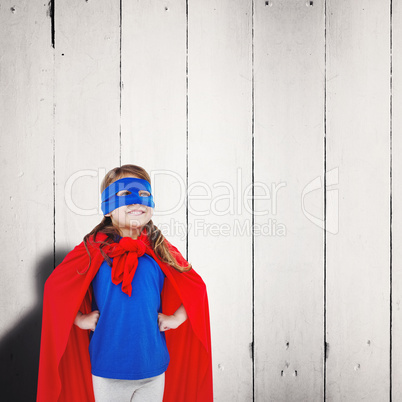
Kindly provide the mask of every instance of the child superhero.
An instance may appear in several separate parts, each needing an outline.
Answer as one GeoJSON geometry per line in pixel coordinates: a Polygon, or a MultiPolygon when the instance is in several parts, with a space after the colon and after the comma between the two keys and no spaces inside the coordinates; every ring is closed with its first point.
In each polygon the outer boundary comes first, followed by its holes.
{"type": "MultiPolygon", "coordinates": [[[[93,402],[94,398],[89,351],[90,331],[78,328],[74,323],[78,311],[84,314],[90,313],[92,308],[93,294],[91,283],[104,260],[104,253],[113,258],[112,279],[114,284],[122,287],[122,291],[131,294],[131,280],[135,273],[135,266],[138,258],[145,253],[154,258],[165,276],[161,297],[163,313],[171,316],[182,304],[187,312],[188,319],[176,329],[166,331],[166,341],[170,358],[165,380],[164,402],[213,402],[211,345],[208,300],[205,283],[194,270],[180,272],[162,260],[153,250],[148,237],[147,227],[144,227],[136,240],[125,236],[118,242],[111,242],[105,233],[100,232],[93,236],[89,236],[88,251],[83,241],[73,249],[55,269],[45,284],[37,400],[39,402],[69,401],[80,402],[93,402]]],[[[154,206],[149,181],[142,179],[125,177],[114,182],[106,188],[102,195],[102,209],[105,214],[123,205],[139,204],[154,206]],[[138,197],[140,189],[147,189],[149,197],[138,197]],[[124,196],[117,195],[122,188],[131,190],[124,196]]],[[[164,239],[166,245],[178,264],[183,268],[189,265],[177,248],[164,239]]]]}

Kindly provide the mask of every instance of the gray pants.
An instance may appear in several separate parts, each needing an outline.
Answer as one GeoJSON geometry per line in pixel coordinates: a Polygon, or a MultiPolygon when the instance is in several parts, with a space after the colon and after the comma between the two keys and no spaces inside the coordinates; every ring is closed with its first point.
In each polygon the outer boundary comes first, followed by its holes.
{"type": "Polygon", "coordinates": [[[163,400],[165,377],[165,373],[157,376],[139,380],[124,380],[104,378],[92,375],[94,392],[96,402],[157,402],[163,400]]]}

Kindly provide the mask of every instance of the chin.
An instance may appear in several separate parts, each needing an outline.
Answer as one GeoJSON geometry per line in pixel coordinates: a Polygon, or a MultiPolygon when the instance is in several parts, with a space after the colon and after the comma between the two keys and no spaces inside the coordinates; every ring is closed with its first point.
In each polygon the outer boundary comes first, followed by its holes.
{"type": "Polygon", "coordinates": [[[132,220],[129,223],[129,228],[137,228],[137,229],[145,226],[149,221],[149,220],[142,221],[132,220]]]}
{"type": "Polygon", "coordinates": [[[128,225],[129,228],[139,228],[144,225],[143,223],[136,221],[130,221],[128,225]]]}

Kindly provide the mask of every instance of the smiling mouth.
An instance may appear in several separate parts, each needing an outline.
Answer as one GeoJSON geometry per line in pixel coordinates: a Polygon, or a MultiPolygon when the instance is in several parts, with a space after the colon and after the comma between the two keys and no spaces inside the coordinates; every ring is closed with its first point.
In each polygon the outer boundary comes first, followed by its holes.
{"type": "Polygon", "coordinates": [[[133,215],[141,215],[145,213],[144,211],[140,210],[133,210],[129,212],[128,213],[128,214],[133,215]]]}

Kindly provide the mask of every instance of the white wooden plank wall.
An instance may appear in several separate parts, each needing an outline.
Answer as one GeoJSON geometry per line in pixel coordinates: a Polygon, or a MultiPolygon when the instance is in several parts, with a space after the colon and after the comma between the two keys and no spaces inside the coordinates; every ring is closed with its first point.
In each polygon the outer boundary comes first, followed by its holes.
{"type": "MultiPolygon", "coordinates": [[[[102,4],[77,0],[71,1],[58,1],[55,8],[55,129],[55,174],[56,180],[55,211],[56,215],[55,228],[56,254],[60,249],[67,251],[80,242],[87,233],[100,222],[102,217],[97,210],[100,193],[100,182],[107,171],[120,164],[120,87],[120,32],[119,28],[120,12],[119,4],[112,0],[103,0],[102,4]]],[[[65,257],[61,251],[60,258],[65,257]]]]}
{"type": "Polygon", "coordinates": [[[0,193],[2,209],[2,257],[4,262],[1,276],[0,307],[0,336],[3,335],[22,319],[36,301],[37,293],[35,278],[40,260],[52,249],[53,235],[53,209],[52,128],[53,100],[52,96],[53,78],[53,58],[50,46],[50,24],[46,15],[47,7],[23,0],[17,5],[10,1],[3,1],[0,10],[0,25],[4,33],[0,36],[1,57],[0,62],[1,114],[0,123],[1,135],[2,189],[0,193]],[[38,227],[44,229],[38,234],[38,227]]]}
{"type": "Polygon", "coordinates": [[[402,110],[402,52],[399,50],[402,49],[402,3],[393,1],[391,21],[392,27],[392,114],[392,123],[391,127],[392,133],[392,252],[391,254],[392,260],[392,344],[391,359],[392,371],[391,382],[392,388],[390,395],[393,401],[397,401],[402,400],[402,342],[399,341],[402,339],[402,249],[400,245],[402,241],[402,139],[402,115],[399,110],[402,110]]]}
{"type": "Polygon", "coordinates": [[[252,273],[251,208],[247,209],[242,200],[242,195],[251,184],[251,127],[252,116],[251,91],[252,87],[251,50],[252,7],[250,2],[226,0],[216,1],[203,0],[189,2],[188,15],[189,37],[188,43],[189,99],[189,149],[188,153],[189,201],[189,257],[194,266],[198,268],[207,284],[211,309],[211,331],[213,350],[215,399],[222,401],[246,401],[252,399],[252,361],[250,351],[252,339],[252,273]]]}
{"type": "Polygon", "coordinates": [[[163,233],[185,256],[187,235],[185,191],[187,185],[186,180],[186,14],[186,1],[165,2],[152,0],[139,2],[124,1],[122,9],[122,151],[122,164],[129,163],[142,166],[150,172],[155,202],[154,223],[161,229],[163,233]]]}
{"type": "Polygon", "coordinates": [[[3,391],[3,396],[23,397],[35,395],[38,348],[40,344],[40,308],[43,280],[49,273],[53,265],[53,96],[53,56],[50,37],[50,21],[46,14],[48,8],[46,3],[27,1],[2,1],[0,8],[0,89],[1,98],[0,116],[2,184],[0,194],[2,215],[1,222],[1,256],[2,262],[0,288],[0,387],[3,391]]]}
{"type": "Polygon", "coordinates": [[[327,341],[329,345],[326,382],[328,401],[357,400],[383,401],[389,399],[390,385],[390,231],[390,11],[388,2],[342,1],[329,1],[328,5],[327,44],[327,102],[326,106],[327,170],[338,169],[339,206],[338,211],[339,231],[334,235],[327,233],[327,296],[326,300],[327,320],[327,341]]]}
{"type": "Polygon", "coordinates": [[[255,200],[255,219],[256,225],[255,248],[255,394],[258,401],[318,401],[323,399],[323,323],[324,317],[323,294],[323,197],[322,184],[324,168],[323,142],[324,120],[324,3],[316,0],[313,6],[306,6],[306,2],[270,2],[266,6],[265,2],[256,2],[254,31],[255,143],[254,151],[255,171],[255,193],[260,199],[255,200]]]}
{"type": "Polygon", "coordinates": [[[37,281],[101,220],[98,207],[100,181],[108,170],[125,162],[141,165],[151,173],[156,203],[154,222],[183,253],[207,282],[209,292],[213,351],[215,401],[402,401],[402,228],[402,144],[400,133],[402,129],[402,9],[399,1],[274,0],[187,0],[111,1],[60,0],[45,2],[3,0],[0,5],[0,110],[2,178],[2,279],[0,283],[0,386],[2,394],[33,401],[36,383],[42,284],[37,281]]]}

